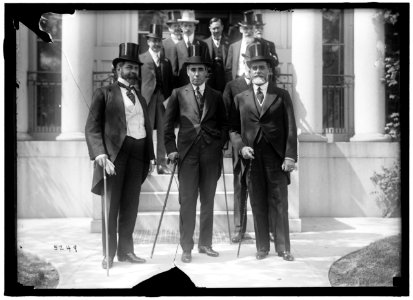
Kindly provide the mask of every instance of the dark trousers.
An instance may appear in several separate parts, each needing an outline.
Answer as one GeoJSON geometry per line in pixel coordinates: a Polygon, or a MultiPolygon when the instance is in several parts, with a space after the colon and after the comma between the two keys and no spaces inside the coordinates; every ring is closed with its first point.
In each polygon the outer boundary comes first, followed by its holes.
{"type": "Polygon", "coordinates": [[[215,141],[207,145],[202,136],[197,143],[192,146],[179,166],[179,187],[180,209],[180,245],[184,251],[192,251],[194,244],[193,236],[196,222],[196,211],[198,192],[200,197],[200,222],[198,246],[212,246],[214,200],[217,183],[220,175],[221,167],[222,153],[220,143],[215,141]]]}
{"type": "MultiPolygon", "coordinates": [[[[144,153],[146,139],[136,139],[126,136],[120,151],[114,163],[115,167],[116,175],[107,176],[107,199],[109,215],[108,220],[109,257],[114,257],[116,252],[120,255],[134,251],[133,240],[133,233],[137,216],[143,171],[144,163],[144,153]],[[117,232],[119,236],[119,240],[117,242],[117,232]]],[[[103,255],[106,256],[104,205],[102,200],[102,233],[103,255]]]]}
{"type": "Polygon", "coordinates": [[[283,160],[267,142],[262,138],[260,142],[254,146],[254,154],[255,158],[251,162],[251,166],[248,172],[248,178],[247,180],[251,205],[254,218],[254,224],[256,239],[256,246],[258,251],[269,251],[270,247],[269,234],[269,219],[272,220],[272,228],[275,233],[275,248],[277,252],[286,251],[290,251],[289,227],[288,212],[288,190],[287,186],[288,182],[287,175],[281,168],[283,160]]]}
{"type": "Polygon", "coordinates": [[[248,193],[247,190],[246,177],[242,175],[242,163],[241,156],[232,147],[233,176],[234,198],[234,220],[235,232],[243,234],[246,230],[247,218],[247,211],[246,209],[248,193]]]}
{"type": "Polygon", "coordinates": [[[164,140],[164,120],[165,108],[163,103],[165,99],[160,89],[156,89],[154,92],[148,105],[148,110],[150,117],[151,125],[153,129],[156,129],[157,142],[156,153],[157,164],[166,164],[166,152],[164,140]]]}

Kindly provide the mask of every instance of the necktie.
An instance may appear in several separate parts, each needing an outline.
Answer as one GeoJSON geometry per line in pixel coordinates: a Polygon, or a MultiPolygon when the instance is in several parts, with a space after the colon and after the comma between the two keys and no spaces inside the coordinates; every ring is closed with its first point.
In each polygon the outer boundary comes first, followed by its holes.
{"type": "Polygon", "coordinates": [[[260,87],[258,87],[256,96],[258,100],[260,105],[262,105],[262,103],[264,99],[264,94],[262,92],[260,87]]]}
{"type": "Polygon", "coordinates": [[[187,47],[188,51],[188,56],[192,56],[191,55],[192,48],[191,50],[192,44],[188,38],[188,44],[187,42],[188,48],[187,47]]]}
{"type": "Polygon", "coordinates": [[[118,84],[119,86],[124,88],[127,89],[126,95],[127,95],[130,100],[131,100],[134,105],[135,103],[135,97],[133,93],[132,92],[133,86],[127,86],[124,84],[120,82],[118,82],[118,84]]]}
{"type": "Polygon", "coordinates": [[[200,92],[199,86],[197,86],[196,89],[195,96],[199,106],[200,110],[200,113],[202,117],[204,103],[202,95],[200,92]]]}
{"type": "Polygon", "coordinates": [[[155,56],[155,62],[156,66],[159,66],[160,62],[160,58],[158,54],[155,56]]]}

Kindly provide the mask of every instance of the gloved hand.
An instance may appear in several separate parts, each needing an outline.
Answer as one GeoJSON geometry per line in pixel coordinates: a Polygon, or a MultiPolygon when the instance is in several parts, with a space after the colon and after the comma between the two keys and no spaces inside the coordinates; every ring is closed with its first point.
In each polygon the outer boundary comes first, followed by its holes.
{"type": "Polygon", "coordinates": [[[244,159],[254,159],[254,152],[253,148],[246,146],[244,146],[241,150],[241,155],[242,155],[244,159]]]}
{"type": "Polygon", "coordinates": [[[102,155],[98,155],[95,159],[95,163],[96,162],[103,168],[105,168],[106,173],[109,175],[116,175],[115,168],[114,164],[109,160],[107,155],[105,154],[100,154],[102,155]]]}
{"type": "Polygon", "coordinates": [[[296,166],[294,161],[290,159],[285,159],[282,165],[282,170],[286,172],[291,172],[296,169],[296,166]]]}
{"type": "Polygon", "coordinates": [[[179,158],[179,153],[177,152],[170,152],[172,153],[168,154],[168,160],[173,163],[177,162],[179,158]]]}

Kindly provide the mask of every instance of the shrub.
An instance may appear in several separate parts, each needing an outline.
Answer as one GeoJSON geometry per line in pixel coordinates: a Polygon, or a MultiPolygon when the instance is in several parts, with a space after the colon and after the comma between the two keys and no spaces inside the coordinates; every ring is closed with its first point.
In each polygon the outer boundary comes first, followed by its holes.
{"type": "Polygon", "coordinates": [[[381,208],[383,217],[399,217],[400,215],[400,166],[399,162],[395,162],[391,168],[382,167],[382,172],[378,173],[374,172],[373,176],[370,178],[373,182],[381,191],[374,191],[373,194],[377,195],[376,201],[379,207],[381,208]]]}

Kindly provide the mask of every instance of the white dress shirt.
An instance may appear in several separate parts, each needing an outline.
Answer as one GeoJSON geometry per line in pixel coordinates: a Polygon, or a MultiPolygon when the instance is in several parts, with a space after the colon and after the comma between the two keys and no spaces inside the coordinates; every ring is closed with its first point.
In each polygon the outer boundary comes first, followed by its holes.
{"type": "Polygon", "coordinates": [[[263,105],[266,98],[266,95],[268,87],[268,82],[266,82],[266,83],[260,86],[256,85],[257,84],[253,84],[254,93],[257,99],[257,94],[258,87],[262,88],[261,89],[262,94],[263,92],[264,97],[262,103],[260,104],[258,100],[257,101],[257,102],[262,108],[262,104],[263,105]]]}
{"type": "Polygon", "coordinates": [[[159,66],[160,58],[160,52],[155,52],[150,48],[149,47],[149,52],[152,57],[153,61],[155,62],[156,66],[159,66]]]}
{"type": "Polygon", "coordinates": [[[188,47],[188,39],[191,43],[192,44],[193,44],[194,36],[194,34],[192,34],[192,35],[188,37],[187,35],[183,35],[184,41],[187,47],[188,47]]]}

